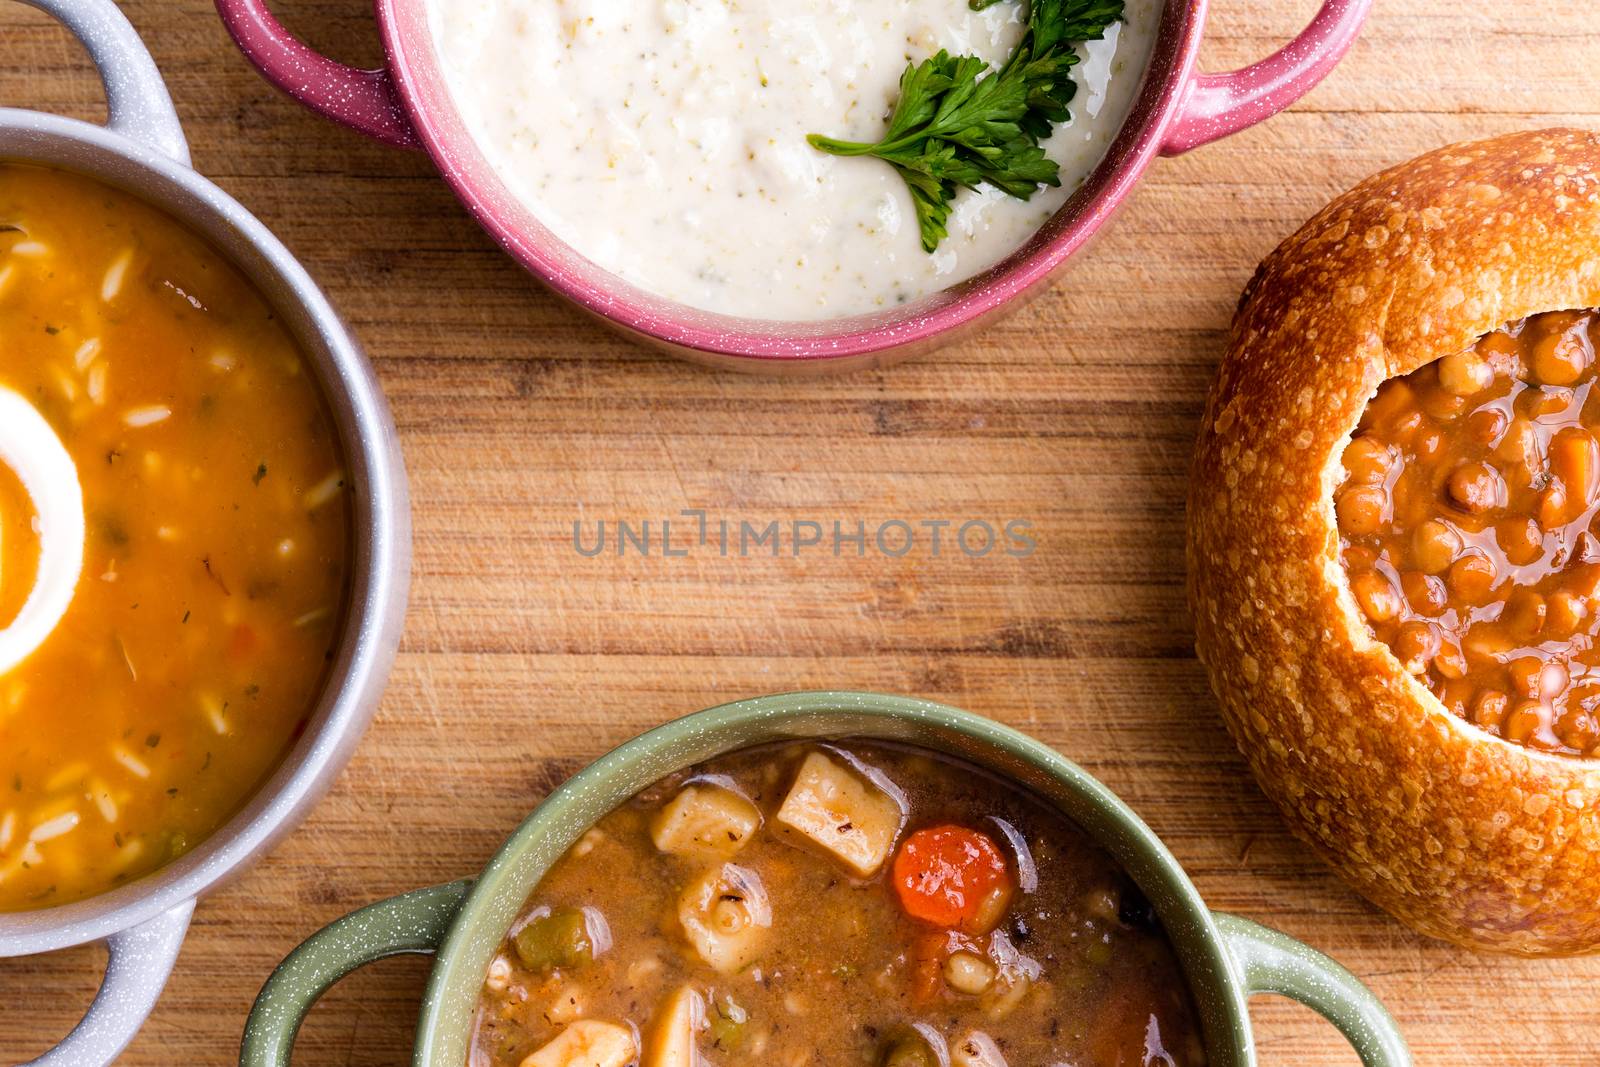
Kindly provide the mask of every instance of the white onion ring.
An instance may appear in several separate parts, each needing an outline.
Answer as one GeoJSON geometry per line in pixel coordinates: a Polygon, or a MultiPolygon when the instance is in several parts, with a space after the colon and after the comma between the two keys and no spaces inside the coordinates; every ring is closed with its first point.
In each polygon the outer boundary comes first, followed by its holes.
{"type": "Polygon", "coordinates": [[[0,461],[13,470],[31,499],[36,513],[40,548],[38,569],[32,590],[14,620],[0,632],[0,674],[6,673],[33,653],[50,636],[71,603],[81,571],[85,539],[85,522],[82,493],[75,465],[51,426],[24,397],[11,390],[0,386],[0,461]]]}

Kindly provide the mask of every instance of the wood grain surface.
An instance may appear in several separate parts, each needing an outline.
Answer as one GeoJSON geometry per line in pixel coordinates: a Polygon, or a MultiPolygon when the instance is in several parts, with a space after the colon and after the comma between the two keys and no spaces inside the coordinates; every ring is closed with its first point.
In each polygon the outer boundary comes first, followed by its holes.
{"type": "MultiPolygon", "coordinates": [[[[301,257],[364,339],[391,397],[407,453],[415,500],[416,570],[408,633],[381,712],[348,771],[308,821],[264,862],[204,902],[161,1006],[122,1061],[131,1067],[230,1064],[249,1003],[277,960],[322,923],[378,897],[473,873],[550,786],[610,746],[662,720],[733,698],[802,687],[854,687],[921,694],[991,715],[1036,733],[1109,783],[1166,839],[1211,904],[1270,923],[1336,956],[1374,987],[1400,1019],[1423,1065],[1587,1065],[1600,1061],[1600,959],[1532,962],[1478,956],[1415,936],[1353,897],[1282,827],[1224,734],[1193,650],[1182,594],[1182,488],[1197,417],[1235,299],[1259,258],[1328,198],[1370,171],[1445,142],[1545,124],[1594,125],[1600,112],[1600,44],[1590,0],[1465,4],[1443,0],[1379,0],[1368,30],[1342,67],[1292,111],[1224,142],[1156,165],[1116,223],[1044,299],[969,343],[889,370],[821,381],[772,381],[705,372],[638,349],[557,304],[476,229],[422,156],[382,148],[315,118],[266,87],[231,46],[206,0],[141,0],[124,4],[167,76],[201,170],[253,209],[301,257]],[[587,559],[572,550],[572,521],[668,519],[689,507],[738,521],[1031,520],[1040,546],[1029,558],[850,555],[587,559]]],[[[426,962],[399,958],[358,973],[329,995],[302,1031],[299,1065],[406,1063],[426,962]]],[[[0,963],[0,1063],[40,1053],[69,1028],[93,994],[104,952],[90,948],[0,963]]],[[[0,103],[101,118],[101,92],[78,46],[36,12],[0,3],[0,103]]],[[[1310,18],[1314,0],[1214,0],[1203,65],[1220,70],[1266,55],[1310,18]]],[[[1295,1004],[1263,997],[1252,1008],[1264,1064],[1327,1067],[1357,1063],[1330,1026],[1295,1004]]],[[[302,35],[342,59],[371,62],[378,53],[367,0],[281,0],[279,12],[302,35]]]]}

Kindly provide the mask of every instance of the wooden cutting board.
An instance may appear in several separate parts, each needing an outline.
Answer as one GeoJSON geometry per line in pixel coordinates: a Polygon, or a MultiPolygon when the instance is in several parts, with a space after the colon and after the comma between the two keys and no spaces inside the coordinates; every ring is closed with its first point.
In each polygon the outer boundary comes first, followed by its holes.
{"type": "MultiPolygon", "coordinates": [[[[1455,0],[1383,0],[1346,63],[1292,111],[1227,141],[1156,165],[1117,222],[1044,299],[967,344],[887,371],[819,381],[773,381],[709,373],[640,350],[556,304],[473,225],[422,156],[385,149],[312,117],[264,85],[231,46],[206,0],[140,0],[124,4],[167,76],[201,169],[261,216],[309,266],[365,341],[391,397],[407,453],[415,502],[416,564],[408,634],[383,707],[347,773],[301,829],[237,882],[203,901],[170,988],[123,1062],[131,1067],[230,1064],[249,1003],[274,964],[309,932],[350,909],[396,892],[473,873],[551,785],[610,746],[664,719],[737,697],[805,687],[855,687],[919,694],[983,712],[1037,734],[1105,780],[1165,838],[1211,904],[1270,923],[1338,957],[1374,987],[1400,1019],[1421,1063],[1459,1067],[1596,1063],[1600,1058],[1600,961],[1528,961],[1481,957],[1415,936],[1348,893],[1280,824],[1225,735],[1192,648],[1181,583],[1184,470],[1204,396],[1238,292],[1260,258],[1326,200],[1372,170],[1445,142],[1552,123],[1596,124],[1600,108],[1600,44],[1588,0],[1463,5],[1455,0]],[[660,521],[692,507],[738,522],[1031,521],[1039,547],[1030,557],[876,556],[584,558],[572,549],[572,522],[660,521]]],[[[297,1064],[405,1063],[427,963],[397,958],[347,979],[307,1021],[297,1064]]],[[[0,963],[0,1063],[39,1053],[70,1027],[94,991],[104,952],[90,948],[0,963]]],[[[78,47],[42,16],[11,3],[0,7],[0,103],[101,118],[101,93],[78,47]]],[[[1203,65],[1222,70],[1266,55],[1311,17],[1313,0],[1216,0],[1203,65]]],[[[1252,1010],[1265,1065],[1355,1065],[1334,1030],[1303,1008],[1265,997],[1252,1010]]],[[[306,38],[347,61],[374,61],[378,53],[366,0],[284,0],[275,7],[306,38]]]]}

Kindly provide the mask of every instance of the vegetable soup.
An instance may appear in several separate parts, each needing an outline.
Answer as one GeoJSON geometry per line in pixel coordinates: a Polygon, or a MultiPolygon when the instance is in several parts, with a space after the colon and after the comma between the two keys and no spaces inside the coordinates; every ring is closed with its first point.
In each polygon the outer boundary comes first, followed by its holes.
{"type": "Polygon", "coordinates": [[[92,179],[31,165],[0,163],[0,396],[25,401],[76,469],[76,485],[56,477],[42,496],[0,461],[0,626],[14,629],[49,550],[82,560],[63,612],[37,645],[0,677],[0,912],[46,907],[88,897],[150,872],[195,846],[237,811],[282,759],[310,713],[339,633],[348,570],[350,505],[333,421],[309,366],[260,293],[215,250],[158,209],[92,179]],[[45,518],[46,500],[80,514],[78,541],[63,546],[45,518]]]}
{"type": "Polygon", "coordinates": [[[866,1067],[1040,1067],[1063,1064],[1188,1067],[1205,1062],[1197,1018],[1174,954],[1150,905],[1107,855],[1052,807],[983,770],[930,752],[874,741],[760,746],[718,758],[668,778],[600,820],[547,873],[489,967],[476,1020],[470,1067],[696,1067],[703,1064],[856,1065],[866,1067]]]}

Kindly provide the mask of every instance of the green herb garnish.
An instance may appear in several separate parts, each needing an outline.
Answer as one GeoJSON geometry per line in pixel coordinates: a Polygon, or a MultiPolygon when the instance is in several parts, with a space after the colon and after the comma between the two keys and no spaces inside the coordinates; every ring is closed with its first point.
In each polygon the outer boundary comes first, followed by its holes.
{"type": "MultiPolygon", "coordinates": [[[[919,64],[909,63],[900,81],[900,95],[881,140],[873,143],[844,141],[815,134],[807,136],[811,146],[839,156],[874,156],[891,164],[907,184],[915,206],[924,250],[932,253],[947,235],[947,222],[957,190],[987,183],[1025,201],[1042,185],[1060,186],[1059,167],[1039,146],[1069,115],[1068,105],[1077,89],[1069,70],[1079,62],[1075,44],[1100,38],[1108,26],[1123,16],[1124,0],[1031,0],[1026,33],[1003,66],[991,72],[987,62],[971,55],[951,57],[945,50],[919,64]]],[[[972,10],[983,10],[1000,0],[968,0],[972,10]]]]}

